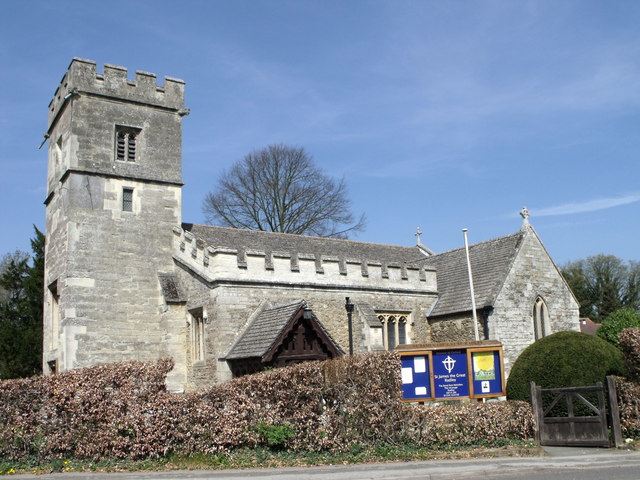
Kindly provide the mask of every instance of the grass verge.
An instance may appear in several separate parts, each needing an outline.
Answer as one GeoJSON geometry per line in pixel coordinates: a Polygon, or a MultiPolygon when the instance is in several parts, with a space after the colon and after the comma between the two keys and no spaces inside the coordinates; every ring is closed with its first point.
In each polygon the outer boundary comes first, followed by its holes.
{"type": "Polygon", "coordinates": [[[265,468],[295,466],[309,466],[404,461],[512,456],[532,456],[540,454],[540,449],[534,442],[517,440],[512,440],[497,448],[470,446],[453,447],[441,445],[435,445],[428,447],[417,447],[409,445],[378,444],[374,446],[354,445],[347,452],[327,452],[297,451],[262,448],[235,450],[227,454],[209,455],[197,454],[186,457],[174,455],[156,459],[132,460],[111,460],[99,461],[84,459],[58,459],[44,462],[35,460],[20,462],[11,462],[0,460],[0,475],[7,475],[23,473],[83,472],[92,471],[108,472],[127,471],[208,470],[212,469],[265,468]]]}

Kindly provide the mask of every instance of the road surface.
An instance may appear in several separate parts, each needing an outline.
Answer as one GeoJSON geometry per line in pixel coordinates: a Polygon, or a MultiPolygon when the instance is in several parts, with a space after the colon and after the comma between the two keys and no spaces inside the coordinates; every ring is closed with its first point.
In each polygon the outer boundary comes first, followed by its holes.
{"type": "Polygon", "coordinates": [[[201,480],[379,480],[492,480],[549,480],[553,479],[572,480],[640,480],[640,452],[609,449],[547,448],[547,456],[518,458],[506,457],[475,459],[408,462],[310,467],[207,471],[134,472],[116,473],[63,473],[40,475],[17,475],[10,478],[48,480],[171,480],[178,479],[201,480]]]}

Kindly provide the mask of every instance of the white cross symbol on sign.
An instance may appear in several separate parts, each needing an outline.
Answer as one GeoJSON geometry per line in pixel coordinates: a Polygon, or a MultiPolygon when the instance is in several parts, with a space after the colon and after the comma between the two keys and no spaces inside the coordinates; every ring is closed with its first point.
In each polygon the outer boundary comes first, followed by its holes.
{"type": "Polygon", "coordinates": [[[444,361],[442,362],[445,368],[450,374],[453,369],[455,365],[456,361],[457,360],[455,360],[449,356],[448,355],[444,361]]]}

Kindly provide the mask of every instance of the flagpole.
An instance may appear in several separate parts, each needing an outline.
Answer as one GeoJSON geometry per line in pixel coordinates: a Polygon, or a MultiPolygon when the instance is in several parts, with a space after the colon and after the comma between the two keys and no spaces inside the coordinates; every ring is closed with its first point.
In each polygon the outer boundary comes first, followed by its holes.
{"type": "Polygon", "coordinates": [[[464,235],[465,248],[466,256],[471,297],[472,309],[473,322],[475,339],[477,342],[479,339],[479,334],[478,330],[476,308],[474,288],[472,276],[471,264],[470,259],[468,241],[467,235],[468,229],[463,227],[462,231],[464,235]]]}

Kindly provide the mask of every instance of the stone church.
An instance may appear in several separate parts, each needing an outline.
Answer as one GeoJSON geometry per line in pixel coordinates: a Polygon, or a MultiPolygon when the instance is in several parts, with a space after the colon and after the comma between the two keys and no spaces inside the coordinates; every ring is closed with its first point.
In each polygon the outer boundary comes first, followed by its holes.
{"type": "MultiPolygon", "coordinates": [[[[137,71],[131,81],[125,68],[107,64],[99,74],[93,61],[74,58],[50,102],[47,136],[49,143],[46,209],[46,246],[43,368],[46,374],[107,362],[172,357],[176,363],[166,382],[173,391],[192,390],[265,368],[342,355],[352,347],[355,353],[375,352],[406,344],[474,340],[472,309],[464,248],[436,254],[420,243],[406,247],[183,223],[181,212],[182,170],[182,120],[189,112],[184,106],[184,81],[166,76],[159,86],[153,73],[137,71]],[[352,309],[352,341],[350,345],[345,304],[347,296],[352,309]]],[[[503,342],[506,372],[520,352],[537,338],[561,330],[579,330],[577,302],[525,215],[523,225],[516,233],[470,246],[478,326],[482,338],[503,342]]]]}

